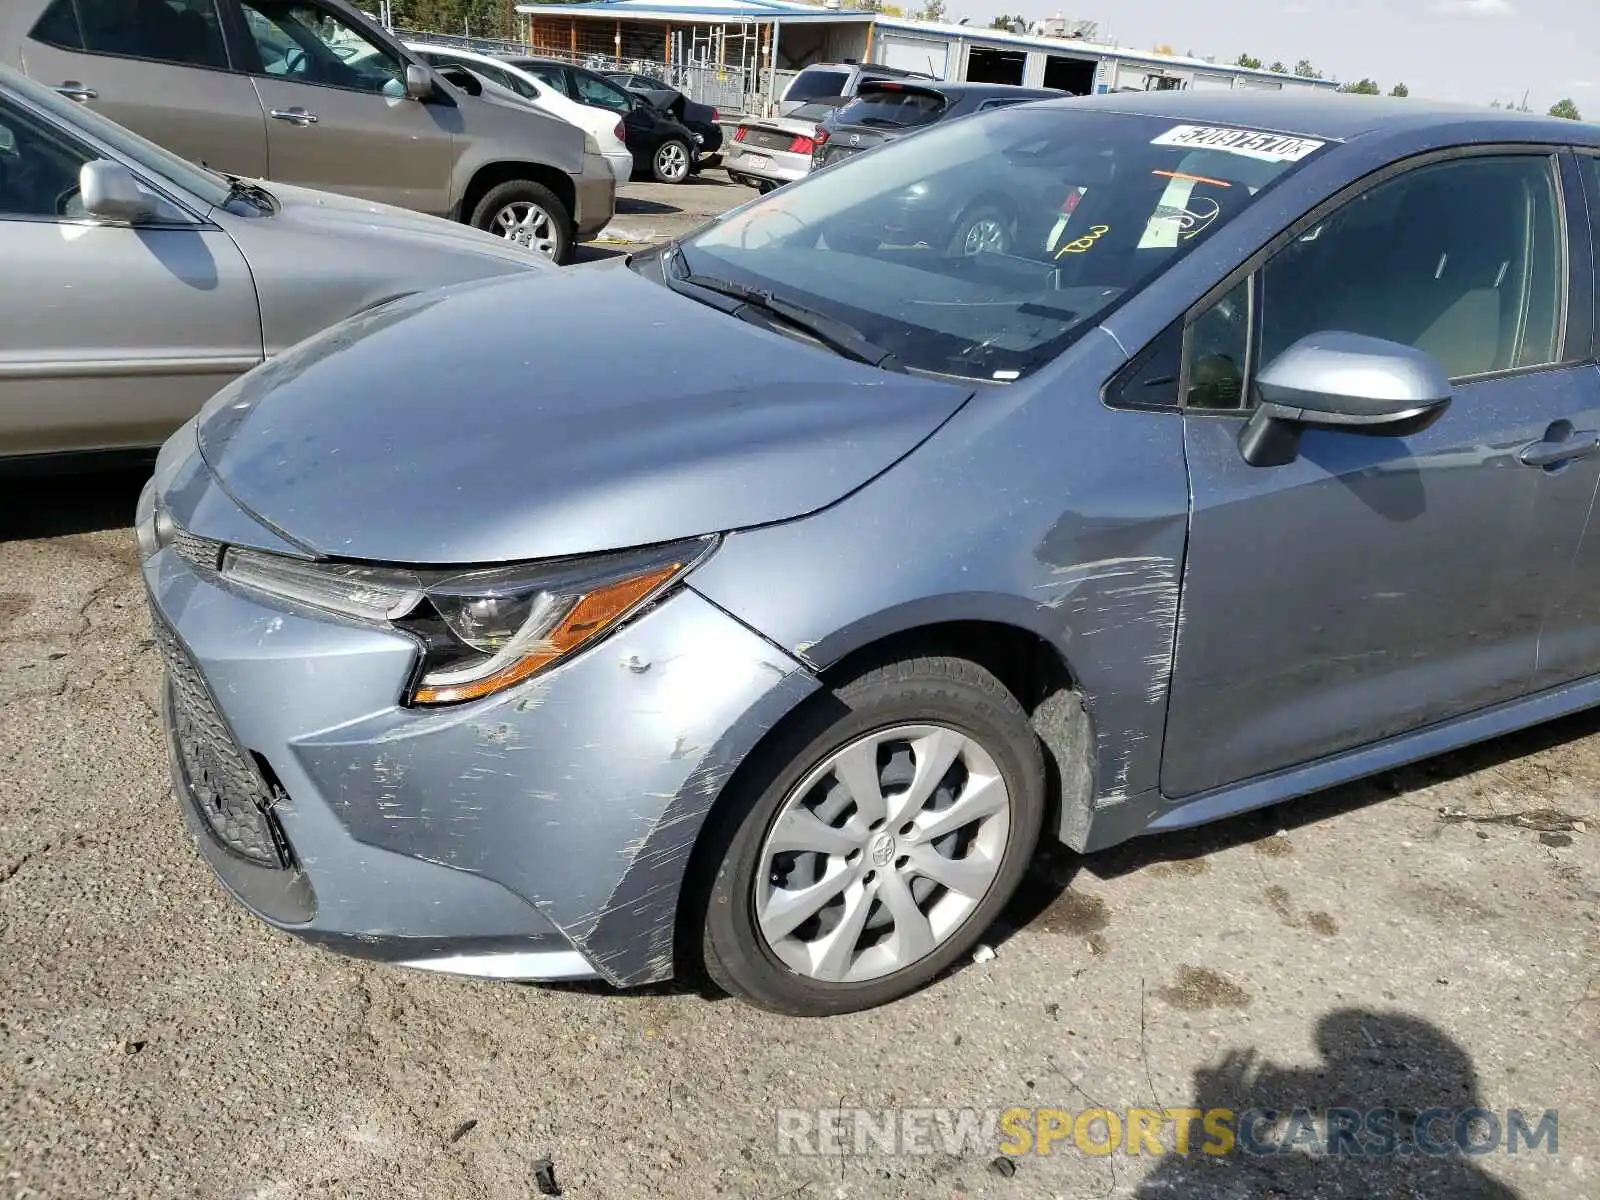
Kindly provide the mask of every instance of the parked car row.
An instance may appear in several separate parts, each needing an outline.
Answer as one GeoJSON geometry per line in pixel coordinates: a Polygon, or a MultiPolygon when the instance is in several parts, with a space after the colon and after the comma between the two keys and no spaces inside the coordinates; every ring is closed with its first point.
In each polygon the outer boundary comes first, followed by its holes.
{"type": "Polygon", "coordinates": [[[343,0],[146,0],[131,4],[100,0],[16,0],[0,8],[0,59],[184,157],[242,178],[307,186],[450,218],[533,245],[557,261],[568,261],[575,243],[595,236],[614,212],[615,173],[591,135],[506,94],[488,95],[473,75],[433,69],[343,0]]]}
{"type": "Polygon", "coordinates": [[[870,77],[850,79],[851,96],[827,96],[780,108],[783,115],[748,118],[737,126],[727,155],[726,169],[731,179],[766,192],[819,168],[944,121],[983,111],[1036,100],[1061,99],[1062,92],[1009,85],[959,83],[870,77]]]}
{"type": "MultiPolygon", "coordinates": [[[[402,296],[460,282],[550,267],[549,258],[526,244],[400,208],[280,183],[264,185],[189,162],[81,105],[0,65],[0,256],[9,285],[0,291],[0,459],[37,456],[54,465],[64,453],[156,447],[226,383],[329,325],[402,296]]],[[[502,184],[495,211],[516,211],[525,194],[502,184]]]]}

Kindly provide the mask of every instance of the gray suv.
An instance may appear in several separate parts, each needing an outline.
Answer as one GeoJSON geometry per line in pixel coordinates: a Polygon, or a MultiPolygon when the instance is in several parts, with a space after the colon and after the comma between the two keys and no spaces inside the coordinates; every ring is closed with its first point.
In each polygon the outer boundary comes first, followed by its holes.
{"type": "Polygon", "coordinates": [[[845,61],[836,63],[819,63],[807,65],[790,83],[775,107],[777,116],[787,116],[802,105],[811,102],[854,98],[863,82],[906,79],[933,80],[937,78],[931,74],[877,64],[867,64],[845,61]]]}
{"type": "Polygon", "coordinates": [[[591,138],[575,127],[526,107],[487,97],[471,75],[438,71],[420,62],[378,26],[339,0],[14,0],[0,7],[0,59],[189,159],[235,175],[314,187],[463,221],[539,249],[560,263],[569,260],[575,242],[592,238],[610,221],[614,208],[615,179],[591,138]]]}

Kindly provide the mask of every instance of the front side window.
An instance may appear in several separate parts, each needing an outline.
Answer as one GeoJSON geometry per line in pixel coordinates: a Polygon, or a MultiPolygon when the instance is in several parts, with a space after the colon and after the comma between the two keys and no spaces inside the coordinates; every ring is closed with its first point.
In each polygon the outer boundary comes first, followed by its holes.
{"type": "Polygon", "coordinates": [[[541,95],[538,86],[518,72],[510,69],[498,70],[498,74],[495,77],[497,82],[501,82],[523,97],[531,99],[539,99],[541,95]]]}
{"type": "Polygon", "coordinates": [[[1541,155],[1461,158],[1414,169],[1365,191],[1302,234],[1267,263],[1261,275],[1261,363],[1266,364],[1304,335],[1329,331],[1353,332],[1394,341],[1430,353],[1454,379],[1558,362],[1565,300],[1562,224],[1555,160],[1541,155]]]}
{"type": "Polygon", "coordinates": [[[229,65],[215,0],[54,0],[31,33],[36,40],[67,49],[196,67],[227,69],[229,65]]]}
{"type": "Polygon", "coordinates": [[[315,5],[274,0],[241,0],[247,25],[259,55],[263,74],[295,82],[334,87],[398,98],[405,96],[405,68],[400,59],[328,11],[315,5]]]}
{"type": "Polygon", "coordinates": [[[1103,319],[1111,309],[1229,223],[1266,189],[1324,148],[1317,139],[1245,130],[1176,125],[1168,118],[1073,109],[1067,101],[1005,108],[942,124],[808,176],[717,221],[682,243],[684,264],[693,272],[760,288],[843,321],[910,368],[1004,382],[1035,372],[1103,319]],[[978,213],[994,228],[983,253],[967,253],[961,235],[978,213]]]}
{"type": "Polygon", "coordinates": [[[889,83],[863,86],[855,100],[841,109],[837,118],[839,123],[896,128],[919,126],[935,122],[948,105],[947,97],[934,91],[889,83]]]}
{"type": "Polygon", "coordinates": [[[80,169],[95,156],[58,130],[0,98],[0,219],[70,219],[84,216],[78,192],[80,169]]]}
{"type": "Polygon", "coordinates": [[[579,101],[586,105],[602,107],[622,113],[628,112],[633,108],[632,100],[626,92],[603,79],[583,72],[575,72],[574,77],[579,101]]]}
{"type": "Polygon", "coordinates": [[[558,65],[529,60],[513,60],[512,65],[564,96],[571,96],[564,77],[563,69],[558,65]]]}
{"type": "Polygon", "coordinates": [[[1186,405],[1193,408],[1232,411],[1246,406],[1245,391],[1249,370],[1248,354],[1251,332],[1250,325],[1252,280],[1246,279],[1190,323],[1187,340],[1186,405]]]}

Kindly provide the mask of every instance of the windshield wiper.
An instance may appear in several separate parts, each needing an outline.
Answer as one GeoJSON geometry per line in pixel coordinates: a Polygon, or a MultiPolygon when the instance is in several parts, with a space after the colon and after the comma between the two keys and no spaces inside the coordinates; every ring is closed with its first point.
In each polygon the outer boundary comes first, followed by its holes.
{"type": "Polygon", "coordinates": [[[851,325],[830,315],[776,296],[772,291],[693,272],[679,248],[673,247],[672,254],[678,264],[680,273],[675,276],[677,281],[740,301],[743,307],[749,307],[798,329],[842,356],[885,370],[905,373],[906,368],[892,352],[872,342],[851,325]]]}

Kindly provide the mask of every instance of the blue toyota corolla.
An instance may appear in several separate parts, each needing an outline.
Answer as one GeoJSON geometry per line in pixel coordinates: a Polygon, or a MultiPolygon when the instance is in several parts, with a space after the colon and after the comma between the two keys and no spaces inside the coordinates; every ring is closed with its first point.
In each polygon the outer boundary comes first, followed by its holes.
{"type": "Polygon", "coordinates": [[[942,124],[751,202],[662,250],[594,266],[397,299],[302,344],[230,386],[166,446],[138,514],[144,576],[167,673],[166,710],[176,791],[200,850],[235,897],[272,925],[353,954],[472,976],[641,983],[697,968],[749,1002],[803,1015],[859,1010],[917,989],[969,950],[1011,895],[1042,836],[1084,851],[1262,806],[1600,702],[1600,537],[1589,536],[1600,468],[1593,219],[1600,211],[1600,128],[1349,96],[1159,94],[1031,103],[942,124]],[[960,237],[979,213],[998,236],[960,237]]]}

